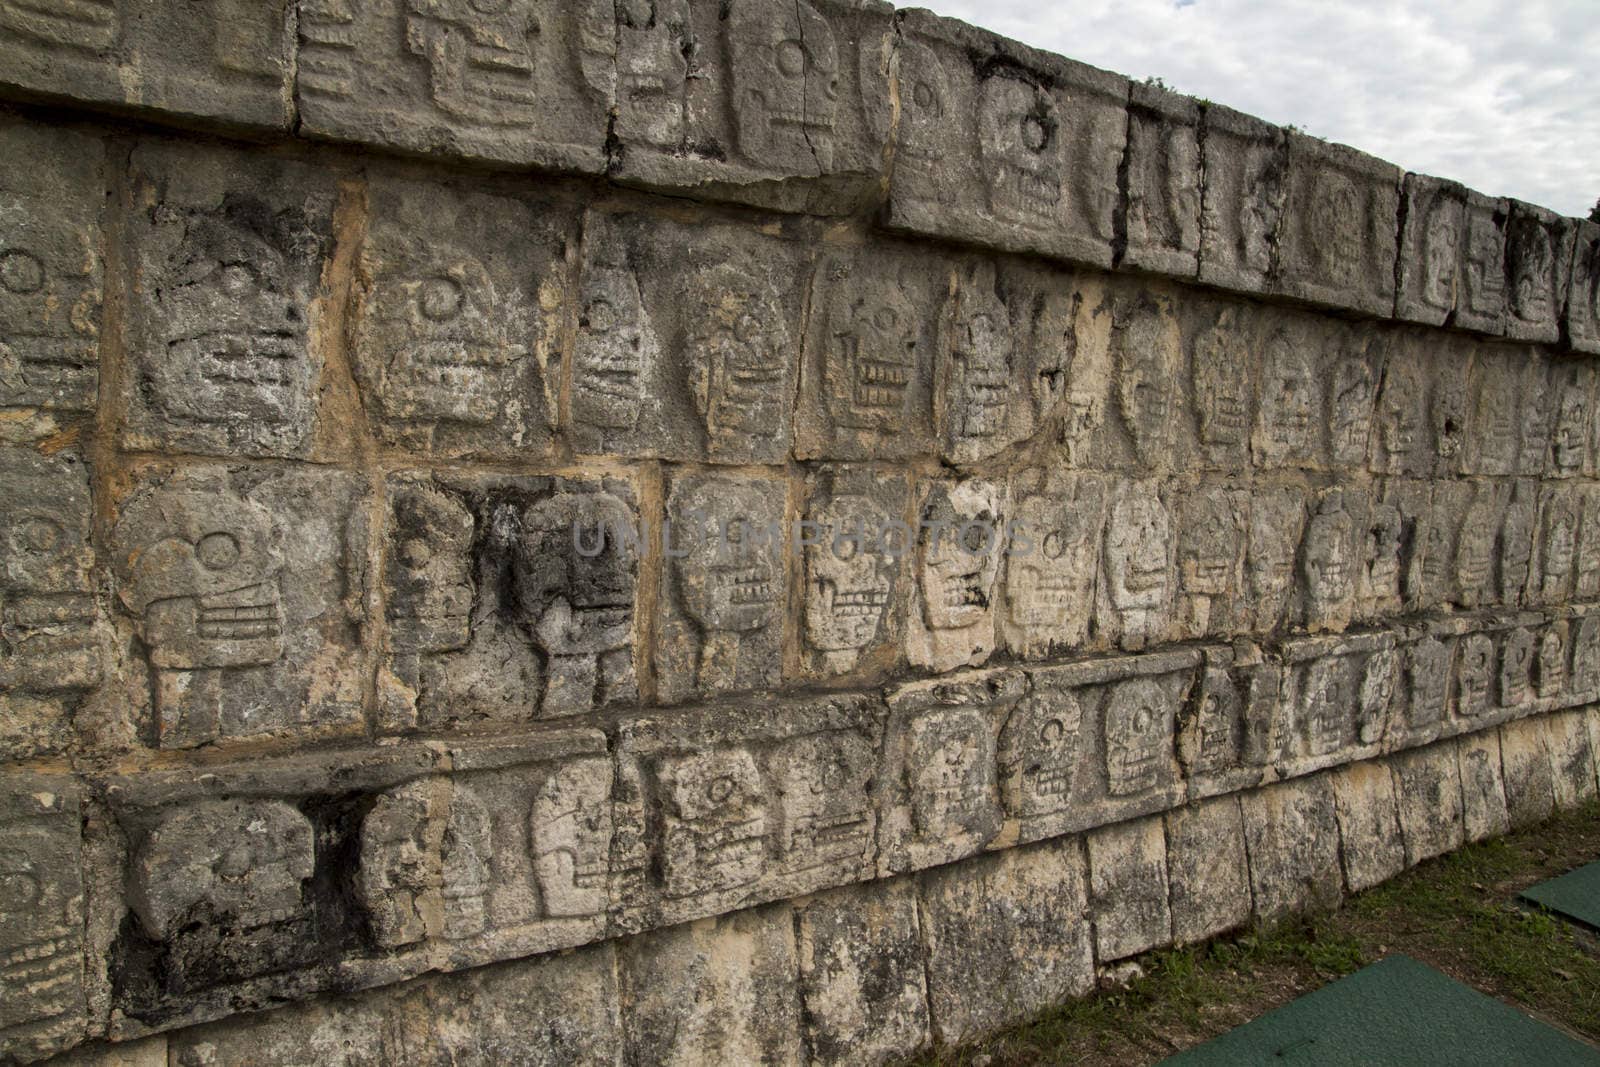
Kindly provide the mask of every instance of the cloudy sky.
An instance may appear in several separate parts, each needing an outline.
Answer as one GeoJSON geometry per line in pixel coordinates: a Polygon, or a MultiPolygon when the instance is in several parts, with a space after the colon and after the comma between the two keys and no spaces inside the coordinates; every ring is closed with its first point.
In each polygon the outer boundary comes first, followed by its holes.
{"type": "Polygon", "coordinates": [[[1520,197],[1570,215],[1585,216],[1600,195],[1600,7],[1595,0],[1268,0],[917,0],[918,4],[1051,51],[1140,79],[1158,75],[1172,88],[1362,149],[1411,170],[1457,179],[1485,193],[1520,197]]]}

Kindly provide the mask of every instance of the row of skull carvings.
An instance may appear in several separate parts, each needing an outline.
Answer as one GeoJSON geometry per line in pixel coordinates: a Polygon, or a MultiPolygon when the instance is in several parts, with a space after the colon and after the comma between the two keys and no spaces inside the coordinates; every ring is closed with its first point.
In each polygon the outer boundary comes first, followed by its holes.
{"type": "MultiPolygon", "coordinates": [[[[1516,479],[1379,480],[1369,488],[1248,487],[1227,481],[1152,483],[1091,474],[1023,470],[1007,480],[915,481],[901,470],[824,465],[803,476],[796,522],[789,522],[789,480],[776,474],[669,471],[661,513],[642,513],[634,481],[620,473],[610,478],[400,473],[390,476],[378,547],[388,663],[381,720],[386,729],[551,717],[637,701],[639,575],[661,573],[651,661],[661,702],[714,692],[775,688],[785,680],[786,600],[799,596],[800,681],[893,670],[903,662],[936,672],[984,662],[999,646],[1024,659],[1070,649],[1139,648],[1193,638],[1340,631],[1354,623],[1448,610],[1556,605],[1600,599],[1600,489],[1587,482],[1516,479]]],[[[289,527],[304,517],[271,492],[206,468],[150,485],[122,501],[109,538],[113,591],[148,661],[159,744],[185,748],[236,732],[219,709],[261,683],[252,670],[296,670],[319,656],[312,620],[330,609],[303,603],[335,565],[359,574],[366,554],[357,488],[329,533],[291,545],[289,527]]],[[[92,548],[89,475],[75,455],[5,449],[0,469],[14,502],[4,519],[3,688],[39,693],[92,690],[103,676],[107,639],[92,548]]],[[[312,474],[302,501],[334,491],[312,474]]],[[[368,628],[355,592],[352,621],[368,628]]],[[[308,513],[338,512],[330,497],[308,513]]]]}
{"type": "MultiPolygon", "coordinates": [[[[1062,274],[1029,262],[939,255],[882,239],[855,250],[828,247],[801,221],[766,228],[611,207],[589,211],[556,193],[511,196],[413,180],[372,168],[353,304],[337,312],[321,282],[335,258],[336,174],[297,160],[149,140],[132,154],[132,200],[157,204],[128,218],[128,299],[117,415],[122,445],[139,450],[321,459],[330,432],[323,336],[337,317],[348,322],[355,384],[374,432],[387,444],[441,456],[550,457],[563,434],[577,453],[733,463],[886,459],[930,453],[956,465],[985,461],[1022,442],[1057,435],[1069,464],[1094,469],[1363,469],[1382,474],[1592,475],[1600,458],[1600,407],[1588,364],[1454,333],[1341,323],[1305,312],[1212,300],[1144,280],[1062,274]],[[581,243],[575,272],[566,247],[581,243]]],[[[0,128],[19,156],[42,156],[44,176],[0,226],[0,367],[0,407],[91,412],[99,396],[104,180],[52,162],[105,152],[99,141],[75,132],[21,125],[0,128]]]]}
{"type": "MultiPolygon", "coordinates": [[[[124,895],[131,917],[114,950],[130,970],[118,993],[125,1010],[171,1009],[217,988],[281,972],[302,992],[336,975],[386,981],[439,964],[442,945],[452,968],[553,949],[959,859],[976,852],[1073,833],[1220,794],[1493,727],[1511,719],[1589,703],[1600,697],[1600,615],[1556,620],[1479,620],[1489,628],[1386,631],[1293,640],[1274,653],[1239,644],[959,674],[887,690],[695,708],[674,716],[623,719],[613,730],[547,729],[441,747],[399,745],[212,766],[203,778],[168,770],[98,783],[129,845],[125,887],[87,887],[124,895]]],[[[58,782],[0,809],[0,875],[28,891],[0,903],[0,967],[52,965],[79,952],[85,891],[77,865],[84,830],[75,793],[58,782]]],[[[23,1006],[42,1015],[54,1001],[30,987],[23,1006]]]]}

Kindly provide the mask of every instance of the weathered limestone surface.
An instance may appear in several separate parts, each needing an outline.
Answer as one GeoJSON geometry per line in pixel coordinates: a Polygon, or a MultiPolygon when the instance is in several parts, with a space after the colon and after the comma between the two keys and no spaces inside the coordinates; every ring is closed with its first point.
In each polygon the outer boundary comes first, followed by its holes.
{"type": "Polygon", "coordinates": [[[1600,230],[918,12],[847,0],[275,0],[0,0],[0,294],[0,1061],[203,1064],[865,1062],[972,1035],[1088,989],[1117,961],[1336,902],[1432,857],[1600,794],[1600,230]]]}

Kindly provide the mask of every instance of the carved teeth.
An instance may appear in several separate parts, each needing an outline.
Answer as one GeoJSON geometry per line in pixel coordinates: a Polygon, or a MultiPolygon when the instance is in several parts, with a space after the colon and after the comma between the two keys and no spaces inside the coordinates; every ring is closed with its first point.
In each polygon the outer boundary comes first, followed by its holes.
{"type": "Polygon", "coordinates": [[[996,161],[997,167],[989,176],[996,209],[1008,213],[1037,218],[1048,218],[1053,212],[1060,199],[1060,189],[1047,173],[1039,173],[1002,160],[996,161]]]}
{"type": "Polygon", "coordinates": [[[947,578],[941,584],[940,595],[945,608],[988,607],[988,598],[983,586],[980,570],[947,578]]]}
{"type": "Polygon", "coordinates": [[[1070,773],[1065,767],[1052,767],[1031,769],[1028,774],[1032,781],[1032,789],[1035,794],[1042,797],[1053,797],[1065,795],[1068,791],[1070,784],[1070,773]]]}
{"type": "Polygon", "coordinates": [[[1143,592],[1165,588],[1166,578],[1164,568],[1130,565],[1127,570],[1124,584],[1130,592],[1143,592]]]}

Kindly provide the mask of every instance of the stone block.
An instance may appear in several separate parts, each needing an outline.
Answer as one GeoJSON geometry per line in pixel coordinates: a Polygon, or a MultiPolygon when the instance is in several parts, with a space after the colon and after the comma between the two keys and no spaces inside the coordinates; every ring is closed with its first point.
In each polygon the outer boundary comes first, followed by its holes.
{"type": "Polygon", "coordinates": [[[0,519],[0,759],[20,759],[67,751],[76,737],[72,724],[74,713],[105,678],[112,644],[97,592],[91,536],[92,511],[89,468],[81,456],[69,450],[47,455],[28,448],[0,446],[0,491],[8,502],[0,519]]]}
{"type": "Polygon", "coordinates": [[[1268,925],[1296,912],[1331,908],[1339,904],[1343,891],[1334,790],[1327,775],[1276,784],[1240,796],[1256,919],[1268,925]]]}
{"type": "Polygon", "coordinates": [[[1427,748],[1398,755],[1391,760],[1407,867],[1462,846],[1464,834],[1463,788],[1455,743],[1448,741],[1427,748]]]}
{"type": "Polygon", "coordinates": [[[321,279],[331,246],[335,185],[332,172],[228,149],[148,141],[132,157],[133,208],[127,220],[131,268],[127,314],[128,365],[119,399],[123,411],[122,444],[131,449],[172,449],[218,455],[311,457],[332,300],[321,279]]]}
{"type": "Polygon", "coordinates": [[[1590,354],[1600,354],[1600,226],[1592,222],[1566,220],[1571,235],[1572,259],[1568,273],[1569,283],[1565,306],[1564,332],[1567,342],[1574,350],[1590,354]]]}
{"type": "Polygon", "coordinates": [[[1004,552],[1006,525],[1004,486],[989,481],[970,479],[961,481],[933,480],[921,486],[913,563],[915,584],[906,637],[907,658],[913,665],[940,672],[983,663],[994,650],[996,639],[996,591],[1004,552]]]}
{"type": "Polygon", "coordinates": [[[1469,384],[1470,398],[1465,469],[1467,473],[1483,475],[1516,475],[1520,444],[1521,413],[1519,409],[1520,361],[1515,354],[1503,351],[1501,346],[1484,344],[1473,347],[1469,384]]]}
{"type": "Polygon", "coordinates": [[[1588,615],[1575,621],[1570,632],[1571,661],[1568,674],[1569,686],[1574,703],[1592,703],[1596,699],[1595,694],[1600,691],[1600,616],[1588,615]]]}
{"type": "Polygon", "coordinates": [[[1324,372],[1328,334],[1319,320],[1302,314],[1263,312],[1257,324],[1261,363],[1255,417],[1250,440],[1253,463],[1259,469],[1304,469],[1324,466],[1322,444],[1324,414],[1330,401],[1327,388],[1332,384],[1324,372]]]}
{"type": "Polygon", "coordinates": [[[1019,841],[1038,840],[1165,810],[1182,801],[1184,790],[1174,745],[1178,719],[1195,683],[1199,651],[1186,649],[1162,653],[1094,660],[1028,670],[1030,689],[1005,719],[999,737],[1000,791],[1005,813],[1019,841]]]}
{"type": "Polygon", "coordinates": [[[70,778],[8,772],[0,796],[0,879],[6,887],[6,900],[0,911],[0,982],[7,991],[0,1009],[0,1056],[26,1061],[39,1058],[81,1042],[88,1024],[85,995],[85,889],[82,869],[81,792],[70,778]]]}
{"type": "Polygon", "coordinates": [[[1280,707],[1283,667],[1248,641],[1240,640],[1232,647],[1211,647],[1203,650],[1204,664],[1188,701],[1179,711],[1177,752],[1192,799],[1221,795],[1260,784],[1268,766],[1283,755],[1289,741],[1288,720],[1280,707]]]}
{"type": "Polygon", "coordinates": [[[1568,290],[1568,273],[1571,262],[1571,235],[1560,216],[1542,208],[1513,199],[1505,231],[1505,285],[1507,312],[1504,320],[1506,336],[1518,340],[1552,343],[1559,339],[1561,312],[1568,290]]]}
{"type": "MultiPolygon", "coordinates": [[[[629,926],[664,925],[862,880],[876,871],[880,818],[880,761],[885,732],[883,705],[864,694],[802,699],[751,698],[739,704],[623,721],[619,728],[619,827],[641,828],[648,857],[639,856],[639,866],[649,871],[642,891],[619,900],[629,926]]],[[[992,746],[988,764],[973,763],[974,772],[992,773],[992,746]]]]}
{"type": "Polygon", "coordinates": [[[300,132],[307,135],[426,154],[599,174],[604,170],[610,94],[579,75],[582,48],[592,35],[583,33],[586,5],[546,10],[524,0],[480,10],[472,5],[373,0],[357,5],[331,0],[298,0],[298,42],[295,97],[300,132]]]}
{"type": "Polygon", "coordinates": [[[112,1044],[97,1044],[80,1046],[52,1060],[52,1067],[169,1067],[169,1042],[165,1034],[146,1039],[112,1044]]]}
{"type": "Polygon", "coordinates": [[[1182,330],[1171,291],[1144,286],[1119,287],[1112,299],[1106,370],[1108,376],[1099,463],[1147,476],[1185,466],[1191,447],[1188,435],[1183,373],[1182,330]]]}
{"type": "Polygon", "coordinates": [[[1251,893],[1242,819],[1237,798],[1221,797],[1173,810],[1166,815],[1167,850],[1173,937],[1178,945],[1195,944],[1244,925],[1250,919],[1251,893]]]}
{"type": "Polygon", "coordinates": [[[1293,132],[1289,133],[1284,215],[1277,242],[1276,290],[1312,302],[1388,316],[1394,312],[1398,214],[1401,172],[1397,167],[1347,147],[1293,132]]]}
{"type": "MultiPolygon", "coordinates": [[[[1028,691],[1027,678],[1015,671],[983,671],[960,674],[951,678],[907,683],[885,693],[891,717],[886,744],[883,818],[879,826],[880,873],[893,873],[948,863],[982,850],[1001,829],[1002,813],[997,776],[997,732],[1028,691]]],[[[1060,729],[1048,732],[1065,740],[1070,725],[1064,720],[1060,729]]]]}
{"type": "Polygon", "coordinates": [[[1552,785],[1556,808],[1564,810],[1577,808],[1596,796],[1596,767],[1586,713],[1580,711],[1552,713],[1544,717],[1551,764],[1552,785]]]}
{"type": "Polygon", "coordinates": [[[361,476],[330,470],[257,470],[208,465],[175,470],[154,465],[137,472],[131,491],[116,503],[118,519],[111,535],[116,591],[127,627],[136,638],[149,688],[136,709],[150,742],[162,748],[190,748],[222,740],[270,734],[323,735],[363,730],[362,693],[366,656],[356,624],[367,586],[366,484],[361,476]]]}
{"type": "Polygon", "coordinates": [[[898,83],[902,109],[886,220],[892,229],[977,243],[1007,251],[1033,253],[1104,267],[1111,265],[1119,169],[1126,139],[1128,84],[1124,78],[1022,45],[922,10],[899,14],[898,83]]]}
{"type": "Polygon", "coordinates": [[[614,946],[605,943],[566,954],[541,956],[433,979],[425,987],[427,995],[423,1017],[432,1033],[432,1047],[415,1051],[419,1058],[434,1056],[447,1063],[501,1063],[562,1064],[574,1067],[603,1067],[617,1063],[621,1025],[614,946]]]}
{"type": "Polygon", "coordinates": [[[1197,101],[1142,82],[1130,84],[1125,215],[1126,246],[1119,265],[1187,278],[1198,273],[1201,195],[1200,105],[1197,101]]]}
{"type": "Polygon", "coordinates": [[[0,82],[16,94],[69,99],[93,105],[159,112],[226,126],[289,129],[291,122],[289,74],[291,68],[291,0],[225,0],[215,5],[197,5],[177,0],[89,0],[81,4],[8,4],[0,12],[0,54],[5,72],[0,82]]]}
{"type": "Polygon", "coordinates": [[[1310,506],[1301,546],[1300,564],[1302,625],[1311,632],[1341,632],[1349,626],[1356,612],[1359,577],[1376,586],[1378,598],[1397,585],[1399,540],[1396,520],[1375,549],[1372,568],[1363,567],[1370,502],[1364,492],[1333,489],[1319,492],[1310,506]]]}
{"type": "Polygon", "coordinates": [[[1506,231],[1511,202],[1467,190],[1465,202],[1466,207],[1461,254],[1460,287],[1457,297],[1454,322],[1456,326],[1493,335],[1501,335],[1505,332],[1508,310],[1505,267],[1506,231]]]}
{"type": "Polygon", "coordinates": [[[1240,292],[1260,293],[1268,291],[1274,256],[1284,219],[1289,160],[1288,140],[1284,130],[1247,115],[1213,103],[1204,109],[1202,159],[1203,184],[1199,275],[1201,282],[1240,292]]]}
{"type": "Polygon", "coordinates": [[[796,907],[796,935],[807,1053],[812,1062],[877,1064],[896,1060],[922,1048],[929,1040],[928,993],[915,887],[910,881],[898,880],[846,888],[822,895],[796,907]]]}
{"type": "Polygon", "coordinates": [[[1009,520],[998,622],[1002,640],[1009,650],[1023,657],[1038,658],[1052,651],[1079,648],[1089,642],[1107,501],[1107,482],[1093,474],[1068,474],[1052,470],[1030,469],[1012,474],[1005,512],[1009,520]]]}
{"type": "Polygon", "coordinates": [[[625,479],[522,477],[398,471],[389,477],[382,578],[388,639],[386,667],[379,677],[380,723],[387,731],[520,722],[584,713],[598,706],[635,703],[638,696],[635,665],[637,583],[643,530],[635,487],[625,479]]]}
{"type": "Polygon", "coordinates": [[[946,284],[952,289],[940,316],[934,354],[933,413],[939,456],[949,465],[963,466],[991,459],[1059,422],[1070,423],[1092,375],[1088,353],[1101,329],[1085,306],[1093,291],[1075,277],[1017,263],[978,259],[955,268],[946,284]]]}
{"type": "Polygon", "coordinates": [[[1163,818],[1157,816],[1097,829],[1086,834],[1091,904],[1096,938],[1096,959],[1102,963],[1128,957],[1172,942],[1173,920],[1168,898],[1167,847],[1163,818]]]}
{"type": "Polygon", "coordinates": [[[678,926],[620,943],[618,954],[623,1010],[623,1061],[628,1062],[686,1066],[710,1062],[727,1063],[800,1064],[804,1057],[793,916],[788,906],[774,906],[678,926]]]}
{"type": "Polygon", "coordinates": [[[1466,189],[1458,183],[1409,172],[1404,176],[1395,311],[1396,318],[1440,327],[1457,308],[1464,287],[1461,274],[1467,222],[1466,189]]]}
{"type": "Polygon", "coordinates": [[[1469,400],[1468,387],[1469,366],[1464,348],[1452,345],[1450,336],[1421,330],[1401,330],[1379,339],[1387,354],[1382,386],[1378,396],[1370,466],[1372,473],[1423,477],[1458,473],[1466,463],[1469,400]]]}
{"type": "Polygon", "coordinates": [[[924,249],[875,241],[857,248],[836,250],[822,255],[811,280],[810,314],[805,329],[795,453],[802,459],[889,459],[934,452],[933,402],[935,349],[941,339],[940,312],[949,283],[949,265],[924,249]]]}
{"type": "Polygon", "coordinates": [[[1074,837],[977,858],[923,874],[919,889],[927,958],[930,1011],[936,1039],[949,1044],[988,1032],[1093,989],[1095,980],[1082,844],[1074,837]]]}
{"type": "Polygon", "coordinates": [[[1522,382],[1519,389],[1520,424],[1517,473],[1529,477],[1539,477],[1545,474],[1550,452],[1550,444],[1557,402],[1550,373],[1550,359],[1542,349],[1530,347],[1518,351],[1522,382]]]}
{"type": "Polygon", "coordinates": [[[1252,491],[1246,552],[1245,589],[1254,613],[1254,631],[1263,634],[1277,631],[1285,622],[1296,592],[1296,559],[1305,526],[1307,504],[1305,491],[1293,487],[1277,488],[1262,487],[1252,491]]]}
{"type": "Polygon", "coordinates": [[[538,457],[550,453],[560,374],[561,307],[568,294],[566,249],[572,239],[570,205],[464,191],[441,185],[380,176],[367,189],[370,215],[359,257],[351,324],[354,370],[371,424],[383,444],[442,457],[538,457]]]}
{"type": "Polygon", "coordinates": [[[1283,703],[1290,728],[1280,759],[1299,773],[1377,755],[1396,714],[1402,661],[1392,634],[1380,631],[1338,638],[1298,638],[1284,642],[1283,653],[1286,663],[1283,703]]]}
{"type": "Polygon", "coordinates": [[[1582,514],[1582,500],[1572,488],[1558,483],[1545,485],[1540,491],[1538,523],[1528,587],[1524,602],[1531,605],[1564,603],[1570,597],[1574,581],[1573,567],[1576,561],[1577,541],[1582,514]]]}
{"type": "Polygon", "coordinates": [[[1176,500],[1178,592],[1176,611],[1176,636],[1190,639],[1231,634],[1250,627],[1239,618],[1246,610],[1242,597],[1249,502],[1248,492],[1225,484],[1207,484],[1183,492],[1176,500]]]}
{"type": "Polygon", "coordinates": [[[670,477],[665,507],[671,540],[663,568],[654,662],[660,700],[677,702],[693,695],[771,687],[779,682],[790,542],[787,526],[787,485],[782,479],[759,475],[683,472],[670,477]]]}
{"type": "Polygon", "coordinates": [[[810,213],[844,213],[871,199],[880,187],[891,106],[888,80],[892,9],[886,4],[815,0],[742,0],[729,6],[697,0],[675,0],[654,7],[648,16],[591,3],[580,17],[581,70],[588,85],[613,104],[608,151],[608,175],[618,181],[664,191],[810,213]]]}
{"type": "Polygon", "coordinates": [[[1407,864],[1395,793],[1395,781],[1389,765],[1380,761],[1365,761],[1341,767],[1331,773],[1341,844],[1341,857],[1345,880],[1351,892],[1359,892],[1381,883],[1404,870],[1407,864]]]}
{"type": "Polygon", "coordinates": [[[1114,488],[1107,517],[1103,551],[1103,571],[1097,596],[1096,632],[1123,649],[1135,651],[1166,640],[1171,630],[1174,601],[1177,593],[1176,544],[1171,510],[1155,482],[1125,482],[1114,488]]]}
{"type": "Polygon", "coordinates": [[[800,246],[775,225],[763,232],[725,222],[677,221],[640,212],[612,214],[595,211],[586,218],[567,416],[575,449],[580,453],[629,455],[738,464],[783,462],[793,443],[793,406],[807,266],[800,246]]]}
{"type": "Polygon", "coordinates": [[[183,1031],[171,1036],[169,1057],[161,1061],[182,1067],[274,1067],[286,1063],[314,1063],[337,1067],[365,1067],[369,1064],[425,1058],[432,1047],[429,1007],[425,986],[408,985],[375,992],[282,1008],[183,1031]]]}
{"type": "Polygon", "coordinates": [[[1518,829],[1546,820],[1555,810],[1555,791],[1546,724],[1539,717],[1506,723],[1500,730],[1503,781],[1510,828],[1518,829]]]}
{"type": "Polygon", "coordinates": [[[97,401],[100,315],[103,282],[102,227],[106,188],[105,149],[99,140],[71,131],[8,121],[0,125],[0,152],[27,165],[8,167],[0,177],[0,192],[8,206],[0,225],[0,381],[0,406],[7,420],[6,437],[49,435],[74,416],[93,412],[97,401]]]}
{"type": "Polygon", "coordinates": [[[1184,347],[1189,360],[1187,388],[1194,419],[1198,446],[1196,460],[1203,469],[1235,471],[1247,469],[1256,402],[1254,382],[1259,376],[1260,349],[1255,336],[1260,313],[1248,305],[1195,299],[1196,310],[1179,318],[1185,329],[1184,347]]]}
{"type": "Polygon", "coordinates": [[[907,521],[910,489],[905,475],[879,467],[829,465],[807,477],[805,510],[799,546],[804,572],[804,639],[802,654],[806,675],[827,678],[859,671],[893,669],[899,659],[909,589],[907,556],[914,542],[907,521]]]}
{"type": "Polygon", "coordinates": [[[1462,809],[1465,841],[1474,842],[1505,834],[1510,830],[1502,771],[1500,731],[1488,730],[1462,735],[1458,740],[1458,753],[1462,793],[1462,809]]]}
{"type": "Polygon", "coordinates": [[[1594,393],[1596,374],[1594,368],[1583,360],[1555,360],[1551,364],[1552,388],[1555,397],[1553,421],[1546,469],[1549,476],[1555,478],[1572,478],[1595,473],[1595,460],[1596,404],[1594,393]]]}

